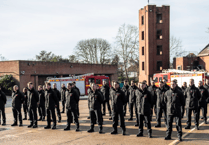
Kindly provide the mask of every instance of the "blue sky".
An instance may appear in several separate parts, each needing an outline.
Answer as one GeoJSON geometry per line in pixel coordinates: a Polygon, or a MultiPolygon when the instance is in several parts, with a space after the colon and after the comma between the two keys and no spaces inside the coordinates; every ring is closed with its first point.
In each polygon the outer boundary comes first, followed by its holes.
{"type": "MultiPolygon", "coordinates": [[[[56,54],[65,57],[72,54],[76,45],[80,40],[94,38],[101,38],[106,39],[109,43],[113,44],[119,27],[124,23],[138,26],[138,10],[146,5],[147,5],[147,0],[107,0],[103,1],[97,0],[36,0],[0,0],[0,53],[9,60],[21,60],[34,59],[36,54],[37,54],[42,50],[51,51],[56,54]]],[[[166,5],[170,5],[170,34],[182,40],[183,48],[187,51],[199,51],[209,43],[209,33],[206,33],[207,29],[209,26],[209,0],[150,0],[150,4],[156,4],[157,6],[166,5]]]]}

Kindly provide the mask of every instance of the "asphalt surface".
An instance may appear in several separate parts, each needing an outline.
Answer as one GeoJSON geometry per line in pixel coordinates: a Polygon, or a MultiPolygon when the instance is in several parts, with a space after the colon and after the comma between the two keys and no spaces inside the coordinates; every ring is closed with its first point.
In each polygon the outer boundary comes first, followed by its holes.
{"type": "MultiPolygon", "coordinates": [[[[62,122],[57,124],[57,130],[45,130],[43,126],[46,126],[46,121],[38,121],[38,128],[34,129],[28,128],[27,127],[30,123],[28,120],[23,122],[23,127],[10,127],[13,122],[13,118],[11,104],[11,98],[8,98],[6,110],[7,126],[0,126],[0,145],[26,145],[30,144],[47,145],[65,145],[69,144],[76,145],[108,145],[112,144],[121,145],[147,144],[156,145],[172,144],[187,145],[196,145],[194,144],[209,145],[209,124],[204,124],[202,120],[200,122],[200,130],[193,130],[194,126],[193,122],[191,130],[187,130],[183,129],[183,136],[184,134],[183,142],[176,141],[177,135],[175,124],[173,122],[173,127],[172,140],[167,141],[163,140],[166,134],[166,128],[164,127],[163,118],[162,121],[162,128],[155,128],[154,126],[156,125],[155,116],[153,116],[152,126],[153,132],[153,138],[148,138],[146,128],[144,128],[144,137],[135,137],[138,132],[138,127],[134,127],[135,121],[127,121],[129,115],[127,114],[125,123],[127,130],[127,135],[125,136],[121,135],[122,130],[118,127],[118,135],[111,135],[110,133],[112,130],[112,121],[109,121],[109,116],[104,116],[103,134],[99,134],[98,131],[99,130],[97,125],[95,125],[95,133],[87,133],[87,131],[90,127],[90,120],[87,119],[88,113],[87,100],[80,100],[79,107],[80,105],[80,116],[79,120],[80,124],[80,131],[75,133],[75,124],[71,125],[71,131],[62,131],[66,126],[66,114],[62,114],[62,122]]],[[[186,123],[186,118],[184,117],[182,121],[182,126],[185,127],[186,123]]]]}

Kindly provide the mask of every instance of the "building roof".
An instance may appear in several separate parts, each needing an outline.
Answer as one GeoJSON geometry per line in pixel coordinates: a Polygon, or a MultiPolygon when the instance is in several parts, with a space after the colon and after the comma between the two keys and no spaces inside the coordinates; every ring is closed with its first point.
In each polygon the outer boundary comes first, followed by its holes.
{"type": "Polygon", "coordinates": [[[198,55],[199,56],[209,55],[209,43],[205,48],[200,51],[198,55]]]}
{"type": "Polygon", "coordinates": [[[128,72],[138,72],[139,70],[139,66],[137,65],[133,65],[128,68],[128,72]]]}

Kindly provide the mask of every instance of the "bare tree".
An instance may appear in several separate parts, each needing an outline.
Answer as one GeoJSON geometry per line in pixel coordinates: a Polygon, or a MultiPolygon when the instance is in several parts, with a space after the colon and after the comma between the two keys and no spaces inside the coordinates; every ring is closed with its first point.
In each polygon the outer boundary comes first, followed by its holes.
{"type": "Polygon", "coordinates": [[[75,48],[76,56],[79,60],[80,61],[86,63],[104,64],[106,64],[110,63],[110,59],[112,55],[111,54],[111,46],[106,40],[102,39],[90,39],[86,40],[80,40],[75,48]]]}
{"type": "Polygon", "coordinates": [[[62,58],[62,56],[53,54],[52,52],[41,51],[38,56],[37,54],[36,56],[36,60],[38,61],[42,61],[57,62],[69,62],[69,59],[62,58]]]}
{"type": "Polygon", "coordinates": [[[3,57],[1,53],[0,56],[0,61],[5,61],[6,59],[4,56],[3,57]]]}
{"type": "Polygon", "coordinates": [[[78,62],[77,57],[74,55],[70,55],[69,58],[69,62],[76,63],[74,62],[78,62]]]}
{"type": "Polygon", "coordinates": [[[122,24],[124,25],[120,26],[116,37],[115,40],[116,47],[115,48],[115,54],[118,54],[119,57],[120,55],[121,61],[123,64],[123,69],[125,73],[126,78],[129,79],[128,73],[128,69],[130,61],[131,60],[138,60],[139,58],[139,31],[137,26],[129,25],[122,24]]]}

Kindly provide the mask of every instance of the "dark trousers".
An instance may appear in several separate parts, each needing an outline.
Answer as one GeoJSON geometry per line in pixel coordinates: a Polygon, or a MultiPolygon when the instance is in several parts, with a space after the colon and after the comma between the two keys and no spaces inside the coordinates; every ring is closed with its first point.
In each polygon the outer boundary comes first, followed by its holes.
{"type": "Polygon", "coordinates": [[[72,118],[74,118],[74,122],[76,123],[77,128],[79,128],[79,125],[77,113],[76,109],[66,109],[67,121],[67,126],[71,127],[70,126],[70,125],[72,122],[72,118]]]}
{"type": "Polygon", "coordinates": [[[139,124],[139,132],[143,134],[143,128],[144,124],[143,122],[144,120],[147,125],[147,132],[150,133],[152,132],[151,128],[150,115],[143,115],[139,114],[138,116],[139,124]]]}
{"type": "Polygon", "coordinates": [[[66,101],[62,101],[62,112],[65,112],[65,105],[66,101]]]}
{"type": "Polygon", "coordinates": [[[28,108],[30,120],[31,125],[32,124],[37,125],[37,108],[33,107],[29,108],[28,108]]]}
{"type": "Polygon", "coordinates": [[[185,111],[185,106],[181,106],[181,116],[183,119],[185,111]]]}
{"type": "Polygon", "coordinates": [[[139,123],[138,116],[136,103],[135,102],[133,103],[129,103],[129,106],[130,118],[133,118],[133,109],[134,107],[136,118],[136,122],[139,123]]]}
{"type": "Polygon", "coordinates": [[[118,122],[118,116],[120,116],[120,127],[123,129],[125,129],[125,124],[123,111],[117,112],[118,111],[113,111],[112,114],[113,122],[113,126],[114,130],[117,130],[118,122]]]}
{"type": "Polygon", "coordinates": [[[102,105],[103,107],[103,114],[106,114],[106,104],[108,109],[110,116],[111,114],[111,110],[109,100],[105,100],[102,105]]]}
{"type": "Polygon", "coordinates": [[[53,125],[54,126],[56,126],[56,121],[55,108],[51,109],[46,109],[46,114],[47,112],[46,116],[47,114],[47,126],[51,127],[51,117],[52,115],[53,125]]]}
{"type": "Polygon", "coordinates": [[[23,104],[23,109],[25,117],[26,117],[28,112],[28,108],[27,104],[23,104]]]}
{"type": "Polygon", "coordinates": [[[182,131],[181,118],[181,114],[177,115],[168,115],[167,118],[167,131],[166,132],[167,136],[171,136],[172,131],[172,127],[173,119],[175,118],[176,123],[177,135],[179,137],[183,136],[182,135],[182,131]]]}
{"type": "Polygon", "coordinates": [[[56,108],[57,115],[59,120],[61,120],[61,115],[60,111],[59,102],[56,108]]]}
{"type": "Polygon", "coordinates": [[[22,119],[21,108],[17,109],[18,108],[12,108],[14,120],[14,123],[17,123],[18,122],[17,119],[17,115],[19,117],[19,123],[22,124],[22,119]]]}
{"type": "Polygon", "coordinates": [[[97,119],[98,125],[100,128],[102,125],[102,114],[100,109],[96,110],[90,110],[90,117],[91,127],[94,127],[95,122],[96,124],[95,117],[97,119]]]}
{"type": "Polygon", "coordinates": [[[194,109],[188,109],[187,107],[187,126],[191,126],[191,115],[193,110],[193,112],[195,125],[198,126],[199,126],[199,116],[198,118],[199,114],[198,116],[199,112],[198,114],[198,108],[194,109]]]}
{"type": "Polygon", "coordinates": [[[1,116],[2,114],[2,119],[3,123],[6,123],[5,111],[5,107],[1,107],[3,108],[0,108],[0,123],[1,121],[1,116]]]}
{"type": "Polygon", "coordinates": [[[128,102],[127,101],[123,106],[123,111],[125,117],[126,115],[127,106],[128,102]]]}
{"type": "Polygon", "coordinates": [[[161,126],[161,122],[162,112],[164,115],[164,119],[166,126],[167,124],[167,118],[166,107],[160,107],[162,108],[157,108],[157,118],[156,116],[157,120],[157,124],[160,124],[161,126]]]}
{"type": "Polygon", "coordinates": [[[39,116],[42,120],[44,116],[45,117],[46,116],[45,109],[46,111],[45,106],[39,106],[38,108],[39,116]]]}
{"type": "Polygon", "coordinates": [[[157,120],[157,108],[155,104],[154,104],[152,108],[150,108],[154,110],[151,110],[150,117],[151,117],[150,120],[152,121],[153,114],[155,113],[156,117],[157,120]]]}
{"type": "Polygon", "coordinates": [[[76,105],[77,109],[76,107],[77,112],[76,110],[77,114],[78,118],[80,114],[79,111],[79,101],[78,104],[76,105]]]}
{"type": "Polygon", "coordinates": [[[199,106],[198,109],[198,121],[200,118],[200,111],[202,108],[202,114],[205,121],[207,121],[207,104],[204,106],[199,106]]]}

